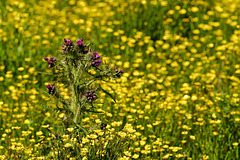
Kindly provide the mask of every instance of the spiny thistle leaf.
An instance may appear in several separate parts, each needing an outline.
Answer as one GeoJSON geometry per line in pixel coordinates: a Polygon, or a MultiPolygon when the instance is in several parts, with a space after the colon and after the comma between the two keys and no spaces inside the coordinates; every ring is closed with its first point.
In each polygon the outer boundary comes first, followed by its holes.
{"type": "Polygon", "coordinates": [[[116,101],[114,97],[107,91],[102,88],[100,84],[99,87],[104,93],[105,93],[113,99],[116,104],[116,101]]]}

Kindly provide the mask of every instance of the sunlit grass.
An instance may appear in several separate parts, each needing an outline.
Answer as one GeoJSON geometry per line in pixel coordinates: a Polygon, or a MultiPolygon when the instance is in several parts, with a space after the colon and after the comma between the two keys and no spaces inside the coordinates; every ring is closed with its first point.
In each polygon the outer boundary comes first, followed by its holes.
{"type": "MultiPolygon", "coordinates": [[[[240,80],[240,4],[240,0],[206,1],[195,1],[133,0],[129,1],[93,0],[89,1],[23,0],[7,1],[0,2],[0,45],[0,93],[0,159],[97,159],[105,157],[112,157],[119,159],[239,159],[240,129],[239,131],[240,115],[239,104],[240,90],[239,86],[240,80]],[[108,55],[102,60],[114,63],[124,70],[123,78],[101,85],[117,98],[116,104],[103,93],[99,92],[98,110],[105,114],[86,114],[83,120],[84,128],[90,133],[78,139],[73,139],[72,127],[64,129],[62,122],[64,114],[54,110],[58,104],[45,93],[46,81],[51,81],[51,77],[37,72],[49,72],[43,58],[52,55],[60,54],[61,46],[64,38],[70,38],[74,41],[83,37],[87,43],[92,42],[94,49],[101,55],[108,55]],[[61,134],[62,142],[58,141],[55,133],[61,134]],[[101,123],[107,124],[106,130],[101,130],[101,123]],[[72,150],[77,150],[80,155],[74,155],[72,150]]],[[[67,89],[62,87],[60,90],[65,99],[70,99],[67,89]]]]}

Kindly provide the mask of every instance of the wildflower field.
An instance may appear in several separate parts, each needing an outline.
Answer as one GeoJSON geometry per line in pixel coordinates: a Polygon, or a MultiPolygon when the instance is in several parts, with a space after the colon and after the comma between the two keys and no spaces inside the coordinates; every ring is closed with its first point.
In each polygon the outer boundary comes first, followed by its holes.
{"type": "Polygon", "coordinates": [[[223,159],[228,160],[240,159],[240,57],[240,0],[91,0],[0,0],[0,145],[0,159],[8,160],[29,159],[68,159],[73,160],[86,159],[157,159],[218,160],[223,159]],[[66,119],[72,119],[71,114],[61,110],[65,103],[70,102],[74,96],[72,89],[55,80],[52,74],[54,65],[60,61],[53,58],[63,54],[72,41],[79,45],[83,46],[83,42],[90,45],[94,54],[88,59],[93,67],[102,72],[99,68],[106,64],[111,68],[115,67],[113,79],[104,80],[98,79],[95,83],[101,85],[101,90],[88,90],[81,100],[95,110],[87,113],[87,108],[81,115],[74,118],[74,122],[67,123],[66,119]],[[55,88],[58,95],[62,97],[62,102],[56,100],[55,88]]]}

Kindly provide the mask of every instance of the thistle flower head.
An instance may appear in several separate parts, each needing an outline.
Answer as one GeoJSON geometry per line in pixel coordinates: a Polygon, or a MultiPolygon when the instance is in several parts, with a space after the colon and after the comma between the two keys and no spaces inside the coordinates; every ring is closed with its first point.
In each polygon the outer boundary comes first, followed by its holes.
{"type": "Polygon", "coordinates": [[[83,38],[82,38],[78,40],[77,43],[80,47],[83,43],[83,38]]]}
{"type": "Polygon", "coordinates": [[[71,46],[72,44],[71,40],[67,39],[64,39],[64,41],[66,46],[71,46]]]}
{"type": "Polygon", "coordinates": [[[116,72],[115,76],[118,78],[120,78],[123,72],[123,70],[118,70],[117,66],[115,66],[115,74],[116,72]]]}
{"type": "Polygon", "coordinates": [[[48,89],[47,92],[52,95],[56,92],[55,86],[48,85],[47,88],[48,89]]]}
{"type": "Polygon", "coordinates": [[[97,52],[94,52],[93,55],[92,54],[90,61],[91,59],[92,65],[92,66],[97,67],[102,63],[102,60],[99,60],[100,56],[97,52]]]}
{"type": "Polygon", "coordinates": [[[47,57],[44,57],[44,60],[48,62],[49,65],[48,68],[54,67],[55,66],[57,61],[56,58],[55,58],[51,56],[49,60],[47,57]]]}
{"type": "Polygon", "coordinates": [[[77,49],[84,49],[85,46],[86,48],[86,44],[83,44],[83,38],[82,38],[78,40],[77,43],[74,44],[79,48],[77,49]]]}
{"type": "Polygon", "coordinates": [[[72,41],[68,39],[64,39],[64,44],[62,44],[62,53],[65,54],[66,54],[74,48],[72,41]]]}
{"type": "Polygon", "coordinates": [[[95,92],[94,88],[93,90],[88,90],[86,94],[85,95],[87,99],[89,102],[90,103],[92,103],[96,98],[97,100],[97,97],[95,93],[95,92]]]}

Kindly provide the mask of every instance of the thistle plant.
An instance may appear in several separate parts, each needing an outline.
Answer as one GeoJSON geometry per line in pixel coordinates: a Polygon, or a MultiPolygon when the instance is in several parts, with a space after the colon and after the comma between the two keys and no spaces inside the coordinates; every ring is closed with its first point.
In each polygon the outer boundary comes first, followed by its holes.
{"type": "Polygon", "coordinates": [[[120,78],[123,71],[117,69],[117,65],[115,68],[111,68],[111,65],[107,64],[101,60],[101,56],[90,48],[91,44],[83,44],[83,38],[76,41],[78,42],[73,42],[69,39],[64,39],[64,43],[62,45],[62,51],[57,58],[51,56],[50,58],[44,57],[44,59],[48,64],[48,68],[52,69],[51,73],[54,78],[55,82],[61,83],[68,87],[71,93],[71,100],[65,100],[60,94],[57,87],[50,85],[47,86],[47,93],[62,103],[62,107],[58,109],[68,114],[67,120],[79,125],[80,125],[82,116],[87,112],[96,112],[94,105],[98,98],[97,94],[100,90],[104,92],[111,97],[115,101],[114,97],[101,87],[101,84],[96,82],[102,81],[106,81],[111,78],[113,79],[120,78]]]}

